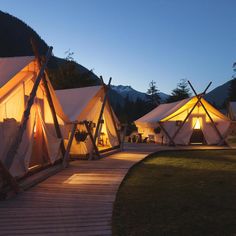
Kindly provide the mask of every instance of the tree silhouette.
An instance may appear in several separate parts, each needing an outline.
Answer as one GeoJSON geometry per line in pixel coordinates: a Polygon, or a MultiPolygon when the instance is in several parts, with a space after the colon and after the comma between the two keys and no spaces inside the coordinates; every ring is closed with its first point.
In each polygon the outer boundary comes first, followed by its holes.
{"type": "Polygon", "coordinates": [[[167,100],[167,102],[172,102],[179,101],[183,99],[188,98],[191,96],[190,89],[186,79],[181,79],[179,83],[178,83],[176,88],[172,90],[172,92],[170,96],[167,100]]]}
{"type": "Polygon", "coordinates": [[[147,94],[150,95],[151,100],[152,104],[158,105],[160,104],[160,100],[159,91],[156,85],[156,82],[152,80],[149,84],[149,87],[147,91],[147,94]]]}

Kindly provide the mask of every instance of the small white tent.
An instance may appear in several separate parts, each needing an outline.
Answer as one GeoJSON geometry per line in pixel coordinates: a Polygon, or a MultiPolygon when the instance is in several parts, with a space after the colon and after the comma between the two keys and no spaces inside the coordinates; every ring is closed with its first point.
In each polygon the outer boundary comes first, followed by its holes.
{"type": "MultiPolygon", "coordinates": [[[[7,154],[16,136],[19,131],[19,127],[22,121],[24,113],[26,109],[30,94],[40,70],[39,66],[35,57],[27,56],[23,57],[16,57],[0,58],[0,147],[0,161],[3,166],[7,166],[7,154]]],[[[62,152],[60,148],[62,141],[56,134],[52,112],[45,89],[45,84],[41,81],[37,89],[36,95],[34,99],[34,103],[30,110],[30,114],[20,143],[19,144],[16,154],[8,169],[9,173],[14,177],[21,177],[28,173],[29,171],[53,163],[62,157],[62,152]]],[[[59,124],[63,127],[63,121],[64,119],[62,110],[57,100],[49,80],[45,77],[50,94],[54,104],[59,124]]]]}
{"type": "Polygon", "coordinates": [[[138,132],[141,133],[143,138],[148,137],[158,143],[186,145],[193,143],[204,143],[209,145],[218,144],[224,141],[225,138],[230,125],[230,120],[201,97],[200,101],[198,96],[189,98],[176,102],[160,105],[147,114],[135,121],[135,123],[138,128],[138,132]]]}
{"type": "MultiPolygon", "coordinates": [[[[112,149],[110,148],[118,148],[120,144],[118,130],[117,132],[118,124],[118,120],[115,115],[109,103],[108,99],[105,100],[104,108],[103,112],[102,108],[105,97],[106,92],[104,86],[89,86],[91,87],[75,88],[73,89],[57,90],[56,93],[62,106],[65,113],[70,121],[67,125],[68,129],[72,130],[73,123],[77,123],[77,132],[88,132],[83,122],[85,121],[89,122],[90,126],[91,136],[88,135],[84,141],[78,141],[74,136],[73,138],[72,145],[70,149],[70,154],[75,155],[83,156],[87,157],[91,155],[94,150],[93,140],[97,126],[98,126],[100,113],[102,112],[102,116],[101,124],[99,127],[97,140],[95,137],[95,145],[99,152],[112,149]]],[[[64,140],[66,145],[67,145],[69,138],[64,140]]]]}

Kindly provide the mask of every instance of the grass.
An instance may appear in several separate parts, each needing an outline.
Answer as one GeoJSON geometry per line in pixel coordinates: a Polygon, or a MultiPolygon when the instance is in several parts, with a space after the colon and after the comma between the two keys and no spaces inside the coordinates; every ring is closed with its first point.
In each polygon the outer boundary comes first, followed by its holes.
{"type": "Polygon", "coordinates": [[[113,235],[192,235],[236,235],[236,151],[232,150],[223,150],[213,151],[202,150],[200,151],[174,151],[160,153],[147,158],[133,168],[126,177],[119,189],[114,207],[112,223],[113,229],[113,235]]]}

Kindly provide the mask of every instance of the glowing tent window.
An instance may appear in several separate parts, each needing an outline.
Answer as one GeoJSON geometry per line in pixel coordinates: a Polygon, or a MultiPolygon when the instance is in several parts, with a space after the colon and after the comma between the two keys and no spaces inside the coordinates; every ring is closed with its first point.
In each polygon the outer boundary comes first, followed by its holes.
{"type": "Polygon", "coordinates": [[[198,119],[197,117],[196,122],[194,126],[194,129],[198,130],[201,129],[201,125],[199,117],[198,119]]]}

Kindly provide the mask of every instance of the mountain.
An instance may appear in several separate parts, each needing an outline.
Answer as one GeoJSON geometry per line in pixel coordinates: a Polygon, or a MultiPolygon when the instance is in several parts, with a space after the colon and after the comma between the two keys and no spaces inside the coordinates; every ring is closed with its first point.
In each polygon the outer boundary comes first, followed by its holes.
{"type": "Polygon", "coordinates": [[[204,98],[209,102],[218,108],[222,108],[224,107],[226,102],[227,102],[229,92],[229,88],[232,80],[230,80],[225,83],[224,84],[217,87],[208,93],[206,94],[204,98]]]}
{"type": "Polygon", "coordinates": [[[30,39],[33,38],[38,42],[38,49],[40,54],[45,54],[47,50],[48,46],[34,30],[22,21],[15,17],[7,13],[0,11],[0,24],[1,28],[0,47],[0,56],[2,57],[19,56],[26,56],[33,55],[32,47],[31,46],[30,39]]]}
{"type": "MultiPolygon", "coordinates": [[[[25,23],[19,19],[7,13],[0,11],[0,27],[1,31],[0,44],[0,57],[25,56],[34,55],[31,44],[30,42],[32,38],[36,41],[39,54],[44,55],[46,54],[48,47],[47,43],[29,26],[25,23]]],[[[74,61],[70,61],[60,58],[52,56],[49,62],[48,67],[50,78],[54,88],[57,89],[79,87],[95,85],[101,84],[100,79],[94,74],[92,70],[89,70],[81,65],[74,61]]]]}
{"type": "MultiPolygon", "coordinates": [[[[134,89],[130,86],[118,85],[119,86],[112,85],[111,88],[112,90],[117,92],[119,94],[124,98],[128,98],[130,101],[135,102],[139,99],[145,101],[150,100],[149,95],[145,94],[147,93],[140,92],[134,89]]],[[[168,95],[164,93],[160,92],[159,95],[161,99],[161,102],[165,102],[169,95],[168,95]]]]}

